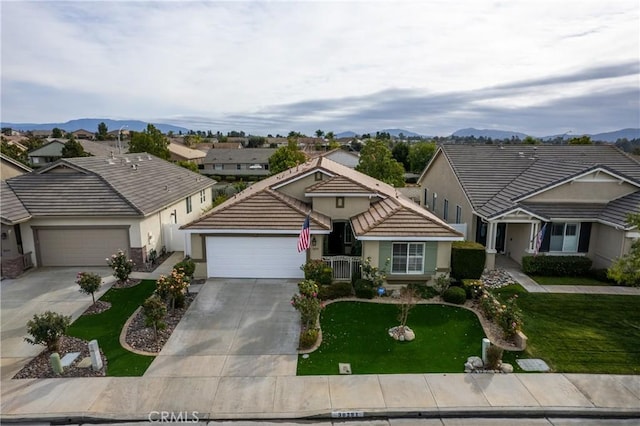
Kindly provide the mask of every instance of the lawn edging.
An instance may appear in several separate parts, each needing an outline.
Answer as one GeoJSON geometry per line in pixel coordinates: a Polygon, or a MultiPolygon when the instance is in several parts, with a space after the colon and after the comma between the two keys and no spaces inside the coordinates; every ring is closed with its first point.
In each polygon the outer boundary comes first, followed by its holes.
{"type": "MultiPolygon", "coordinates": [[[[507,351],[519,352],[526,349],[527,336],[519,330],[516,340],[520,344],[513,344],[506,341],[494,331],[495,327],[491,322],[486,319],[482,313],[470,305],[469,300],[462,305],[455,304],[446,302],[442,300],[421,300],[415,303],[425,305],[432,304],[463,308],[472,312],[477,316],[485,334],[493,344],[507,351]]],[[[359,302],[383,304],[399,304],[403,302],[388,297],[384,298],[364,299],[352,297],[343,298],[328,300],[324,302],[324,306],[339,302],[359,302]]],[[[317,350],[322,343],[322,329],[319,317],[317,320],[318,338],[313,346],[306,349],[298,350],[299,355],[309,354],[317,350]]]]}

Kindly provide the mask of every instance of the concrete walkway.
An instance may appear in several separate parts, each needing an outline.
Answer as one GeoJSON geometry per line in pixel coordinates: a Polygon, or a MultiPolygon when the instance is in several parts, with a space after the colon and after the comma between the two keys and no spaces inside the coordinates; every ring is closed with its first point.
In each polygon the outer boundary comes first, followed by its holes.
{"type": "MultiPolygon", "coordinates": [[[[5,357],[19,356],[22,361],[33,355],[20,344],[25,320],[17,315],[30,316],[31,310],[52,304],[55,310],[64,309],[68,312],[80,312],[90,304],[90,299],[76,291],[72,271],[52,271],[46,274],[37,274],[2,284],[2,377],[0,395],[0,414],[2,423],[13,421],[49,422],[54,421],[84,423],[90,420],[99,422],[156,420],[162,411],[200,421],[232,419],[274,420],[312,418],[330,424],[324,420],[344,416],[399,417],[425,417],[438,418],[423,424],[513,424],[514,419],[538,417],[525,424],[548,424],[546,417],[583,417],[640,419],[640,376],[624,375],[547,374],[448,374],[296,376],[292,363],[276,361],[255,363],[255,341],[262,340],[260,352],[268,352],[269,346],[278,349],[280,336],[263,331],[260,320],[278,322],[284,306],[267,309],[276,316],[261,316],[260,311],[265,309],[266,293],[277,291],[254,283],[235,290],[244,294],[244,302],[237,306],[225,299],[233,296],[233,281],[221,281],[207,289],[206,283],[176,337],[171,339],[144,377],[119,377],[13,380],[8,373],[18,366],[5,364],[5,357]],[[257,324],[253,334],[242,334],[237,328],[237,321],[257,324]],[[219,327],[220,345],[214,346],[209,326],[219,327]],[[234,328],[233,336],[224,334],[226,326],[234,328]],[[489,417],[497,416],[510,417],[503,422],[489,417]],[[460,422],[450,417],[469,418],[460,422]],[[257,314],[251,314],[250,305],[256,309],[257,314]]],[[[154,275],[167,272],[179,259],[169,259],[154,275]]],[[[401,424],[402,420],[382,422],[372,420],[369,424],[401,424]]],[[[292,357],[295,362],[295,354],[273,353],[292,357]]],[[[139,279],[153,276],[135,274],[139,279]]]]}

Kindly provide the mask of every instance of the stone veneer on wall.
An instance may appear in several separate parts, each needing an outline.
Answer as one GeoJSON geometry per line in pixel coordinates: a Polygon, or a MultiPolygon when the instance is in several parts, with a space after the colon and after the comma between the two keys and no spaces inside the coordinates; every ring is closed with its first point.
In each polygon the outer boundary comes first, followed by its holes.
{"type": "Polygon", "coordinates": [[[146,246],[144,246],[140,248],[135,248],[131,247],[129,250],[129,256],[136,266],[139,266],[144,265],[147,260],[146,250],[146,246]]]}

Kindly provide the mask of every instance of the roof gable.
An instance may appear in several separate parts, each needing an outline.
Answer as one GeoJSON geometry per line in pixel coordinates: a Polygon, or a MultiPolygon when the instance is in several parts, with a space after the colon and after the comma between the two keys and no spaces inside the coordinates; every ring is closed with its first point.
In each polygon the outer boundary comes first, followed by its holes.
{"type": "Polygon", "coordinates": [[[62,149],[65,143],[58,140],[53,140],[30,152],[28,154],[29,157],[44,156],[53,157],[62,155],[62,149]]]}
{"type": "Polygon", "coordinates": [[[343,196],[373,196],[377,195],[375,192],[359,183],[347,178],[344,176],[335,176],[317,183],[306,189],[305,196],[315,197],[316,196],[334,196],[338,195],[343,196]]]}

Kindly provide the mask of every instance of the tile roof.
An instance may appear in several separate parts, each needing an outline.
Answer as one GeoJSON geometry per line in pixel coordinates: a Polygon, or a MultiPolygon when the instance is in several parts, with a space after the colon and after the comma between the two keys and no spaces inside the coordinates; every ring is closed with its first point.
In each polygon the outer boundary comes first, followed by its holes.
{"type": "Polygon", "coordinates": [[[0,210],[0,220],[1,222],[9,225],[19,223],[28,219],[32,216],[31,215],[16,195],[7,184],[5,181],[0,181],[0,196],[2,204],[2,208],[0,210]]]}
{"type": "Polygon", "coordinates": [[[326,194],[346,193],[350,194],[371,195],[377,194],[369,188],[344,176],[334,176],[330,178],[322,181],[306,189],[305,194],[310,194],[310,196],[326,194]]]}
{"type": "Polygon", "coordinates": [[[208,151],[204,160],[205,164],[215,163],[220,164],[233,164],[268,163],[269,157],[277,150],[272,148],[254,148],[232,149],[223,149],[215,148],[208,151]]]}
{"type": "Polygon", "coordinates": [[[168,148],[171,153],[179,156],[186,159],[193,160],[203,158],[206,156],[206,153],[200,150],[196,149],[192,149],[181,144],[174,143],[170,143],[168,148]]]}
{"type": "Polygon", "coordinates": [[[592,170],[600,168],[621,176],[640,185],[640,163],[612,145],[591,145],[587,146],[561,145],[477,145],[462,144],[449,145],[445,144],[440,147],[439,152],[446,157],[471,203],[479,215],[488,218],[496,217],[521,205],[516,200],[525,195],[548,188],[592,170]]]}
{"type": "MultiPolygon", "coordinates": [[[[243,229],[247,230],[268,229],[299,230],[306,211],[311,207],[307,204],[276,190],[278,188],[317,171],[321,171],[332,177],[326,181],[310,186],[307,191],[319,191],[343,189],[363,191],[376,194],[382,200],[372,205],[369,210],[352,218],[353,227],[356,236],[393,236],[451,238],[462,239],[461,234],[434,215],[407,198],[391,186],[326,158],[317,157],[295,167],[257,182],[197,220],[183,227],[185,229],[201,230],[205,232],[210,229],[243,229]]],[[[312,229],[331,229],[330,218],[313,211],[312,216],[312,229]]]]}
{"type": "Polygon", "coordinates": [[[146,154],[124,154],[114,157],[84,157],[63,159],[34,173],[9,179],[7,183],[29,211],[34,215],[64,216],[137,215],[145,216],[156,212],[188,196],[212,186],[215,181],[156,157],[146,154]]]}
{"type": "Polygon", "coordinates": [[[27,172],[27,173],[32,171],[32,169],[19,161],[16,160],[4,154],[0,154],[0,159],[4,162],[5,162],[9,163],[16,167],[21,169],[25,172],[27,172]]]}

